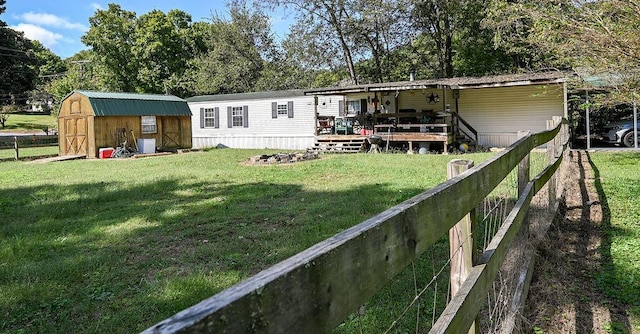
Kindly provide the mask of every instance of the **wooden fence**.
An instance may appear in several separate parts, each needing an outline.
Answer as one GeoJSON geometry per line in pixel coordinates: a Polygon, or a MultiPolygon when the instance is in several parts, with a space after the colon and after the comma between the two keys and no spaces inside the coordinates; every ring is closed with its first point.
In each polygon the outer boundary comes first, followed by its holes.
{"type": "Polygon", "coordinates": [[[516,167],[527,172],[520,174],[521,194],[515,206],[487,249],[480,256],[480,262],[471,269],[469,275],[431,330],[432,333],[466,333],[478,315],[505,255],[505,251],[515,236],[527,213],[531,198],[555,173],[561,163],[567,137],[566,123],[556,119],[553,128],[547,131],[523,137],[506,150],[467,171],[427,191],[385,211],[243,281],[147,329],[145,333],[199,332],[230,333],[268,332],[273,333],[328,333],[367,301],[415,259],[432,246],[471,211],[516,167]],[[553,159],[546,169],[529,182],[528,156],[532,150],[546,142],[553,159]]]}
{"type": "Polygon", "coordinates": [[[58,146],[58,135],[28,135],[26,136],[0,136],[0,149],[13,149],[15,152],[14,159],[18,160],[20,156],[19,153],[20,148],[35,147],[58,146]]]}

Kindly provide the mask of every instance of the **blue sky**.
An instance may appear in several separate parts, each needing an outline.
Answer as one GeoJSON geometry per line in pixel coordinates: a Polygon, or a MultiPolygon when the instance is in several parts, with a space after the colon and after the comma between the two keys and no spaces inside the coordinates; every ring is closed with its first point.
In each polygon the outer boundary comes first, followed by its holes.
{"type": "MultiPolygon", "coordinates": [[[[0,16],[0,20],[5,21],[13,29],[24,32],[27,38],[39,41],[53,52],[64,59],[73,55],[79,51],[88,48],[80,41],[81,36],[89,29],[89,17],[93,16],[96,10],[108,8],[108,3],[118,3],[124,10],[133,11],[139,16],[156,9],[166,12],[172,9],[179,9],[191,14],[193,21],[205,21],[210,18],[212,12],[226,13],[225,0],[184,0],[180,1],[170,0],[145,0],[111,1],[54,0],[53,0],[6,0],[6,12],[0,16]]],[[[282,13],[271,14],[272,24],[272,31],[280,38],[284,37],[293,16],[286,16],[282,13]]]]}

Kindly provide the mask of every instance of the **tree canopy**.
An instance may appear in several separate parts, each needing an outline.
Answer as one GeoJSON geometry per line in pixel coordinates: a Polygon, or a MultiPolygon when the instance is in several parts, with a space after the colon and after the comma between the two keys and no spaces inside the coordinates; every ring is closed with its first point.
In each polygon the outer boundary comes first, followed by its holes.
{"type": "MultiPolygon", "coordinates": [[[[576,69],[595,74],[607,73],[618,100],[637,100],[640,81],[637,77],[639,52],[640,0],[488,0],[232,0],[227,3],[227,13],[215,13],[205,22],[193,22],[190,15],[178,9],[165,13],[156,9],[140,15],[110,3],[107,9],[97,10],[89,20],[90,28],[81,39],[90,49],[63,61],[37,42],[32,42],[0,21],[0,93],[5,98],[37,88],[46,89],[58,98],[77,88],[101,90],[175,94],[184,97],[195,95],[313,87],[343,84],[408,80],[410,71],[418,78],[468,76],[541,70],[546,68],[576,69]],[[272,31],[272,22],[263,9],[280,10],[295,18],[287,35],[277,38],[272,31]]],[[[0,16],[4,11],[5,0],[0,0],[0,16]]]]}

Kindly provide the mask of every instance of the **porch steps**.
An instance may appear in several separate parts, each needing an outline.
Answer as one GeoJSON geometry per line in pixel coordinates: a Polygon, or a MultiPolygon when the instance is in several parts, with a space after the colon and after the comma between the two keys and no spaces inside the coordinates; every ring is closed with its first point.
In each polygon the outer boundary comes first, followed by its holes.
{"type": "Polygon", "coordinates": [[[362,136],[323,136],[319,137],[316,137],[316,141],[312,150],[323,153],[355,153],[364,152],[365,149],[366,137],[362,136]]]}

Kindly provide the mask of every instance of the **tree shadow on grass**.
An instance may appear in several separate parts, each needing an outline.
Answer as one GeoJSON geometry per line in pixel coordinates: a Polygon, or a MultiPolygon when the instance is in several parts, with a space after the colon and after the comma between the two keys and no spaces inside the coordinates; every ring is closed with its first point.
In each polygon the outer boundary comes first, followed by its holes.
{"type": "Polygon", "coordinates": [[[190,306],[255,273],[419,193],[422,189],[404,189],[401,193],[384,184],[361,186],[341,191],[305,191],[299,185],[268,183],[229,184],[223,181],[206,183],[177,178],[168,178],[145,184],[109,183],[88,183],[60,186],[21,187],[0,190],[0,289],[4,292],[0,299],[0,332],[126,332],[139,331],[190,306]]]}

